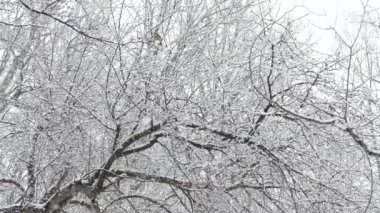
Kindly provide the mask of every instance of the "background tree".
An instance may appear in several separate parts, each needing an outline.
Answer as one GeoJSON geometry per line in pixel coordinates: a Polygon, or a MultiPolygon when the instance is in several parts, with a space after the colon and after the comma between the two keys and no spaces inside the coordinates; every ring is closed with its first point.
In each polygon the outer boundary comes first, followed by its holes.
{"type": "Polygon", "coordinates": [[[304,23],[292,14],[293,9],[275,16],[271,2],[263,0],[229,0],[225,1],[181,0],[110,1],[106,0],[84,1],[2,1],[1,27],[5,30],[0,39],[2,58],[0,69],[1,124],[0,209],[6,212],[202,212],[352,212],[375,211],[379,209],[377,158],[380,152],[376,149],[378,118],[377,102],[376,41],[368,35],[377,32],[373,9],[369,10],[365,3],[353,39],[341,36],[337,28],[338,48],[329,55],[318,53],[310,40],[302,39],[304,23]],[[158,31],[160,42],[155,38],[158,31]]]}

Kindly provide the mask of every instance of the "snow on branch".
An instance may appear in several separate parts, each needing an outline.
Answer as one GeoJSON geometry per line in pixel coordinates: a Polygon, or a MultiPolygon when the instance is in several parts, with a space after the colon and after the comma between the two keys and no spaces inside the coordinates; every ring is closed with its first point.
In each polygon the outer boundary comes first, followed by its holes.
{"type": "Polygon", "coordinates": [[[15,186],[23,192],[25,191],[24,187],[19,183],[15,180],[11,179],[3,178],[1,180],[0,178],[0,183],[11,184],[15,186]]]}
{"type": "Polygon", "coordinates": [[[353,128],[351,128],[347,127],[346,130],[356,143],[363,148],[363,149],[367,154],[371,156],[380,157],[380,152],[378,152],[371,150],[368,146],[364,141],[364,140],[360,138],[360,136],[356,133],[355,133],[353,128]]]}

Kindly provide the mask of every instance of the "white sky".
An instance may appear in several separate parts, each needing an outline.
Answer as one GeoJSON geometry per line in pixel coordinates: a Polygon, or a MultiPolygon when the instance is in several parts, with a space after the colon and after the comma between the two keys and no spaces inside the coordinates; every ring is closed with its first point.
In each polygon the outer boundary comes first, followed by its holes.
{"type": "MultiPolygon", "coordinates": [[[[299,5],[299,6],[303,5],[310,10],[310,15],[306,16],[309,23],[310,30],[314,32],[314,38],[318,40],[319,44],[319,49],[322,51],[327,51],[333,42],[334,37],[334,33],[331,31],[326,31],[317,28],[327,28],[330,26],[334,26],[338,28],[336,29],[342,30],[350,26],[347,18],[354,13],[359,15],[363,9],[361,1],[366,2],[367,0],[273,0],[277,2],[278,6],[282,6],[283,10],[289,9],[295,6],[299,5]]],[[[368,0],[370,7],[380,8],[380,0],[368,0]]],[[[296,14],[302,15],[308,12],[306,9],[300,9],[302,8],[296,10],[296,14]]]]}

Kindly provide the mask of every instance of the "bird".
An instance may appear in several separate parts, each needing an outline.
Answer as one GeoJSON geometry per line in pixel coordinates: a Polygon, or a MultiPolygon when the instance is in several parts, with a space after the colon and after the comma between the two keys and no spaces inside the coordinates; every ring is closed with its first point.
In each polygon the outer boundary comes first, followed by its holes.
{"type": "Polygon", "coordinates": [[[329,104],[328,107],[331,112],[337,112],[337,111],[333,105],[331,104],[329,104]]]}
{"type": "Polygon", "coordinates": [[[155,42],[157,41],[160,43],[158,43],[161,47],[162,45],[162,38],[158,32],[158,31],[157,29],[154,33],[153,38],[155,42]]]}

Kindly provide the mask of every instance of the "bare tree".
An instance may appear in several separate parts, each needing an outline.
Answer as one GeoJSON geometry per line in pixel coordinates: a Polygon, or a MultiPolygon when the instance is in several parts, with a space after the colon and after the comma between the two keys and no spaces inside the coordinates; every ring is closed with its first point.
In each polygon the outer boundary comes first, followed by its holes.
{"type": "Polygon", "coordinates": [[[334,27],[339,45],[330,55],[323,55],[313,50],[312,42],[301,38],[304,22],[291,14],[295,8],[280,14],[274,13],[271,2],[264,0],[228,0],[224,1],[176,0],[113,1],[109,0],[81,1],[45,1],[11,0],[1,2],[0,24],[3,30],[0,41],[2,58],[0,66],[0,142],[0,211],[9,212],[255,212],[362,212],[379,210],[378,176],[377,159],[380,153],[376,148],[378,139],[377,62],[375,42],[368,34],[377,32],[374,10],[364,3],[362,16],[353,19],[359,22],[353,41],[346,38],[334,27]]]}

